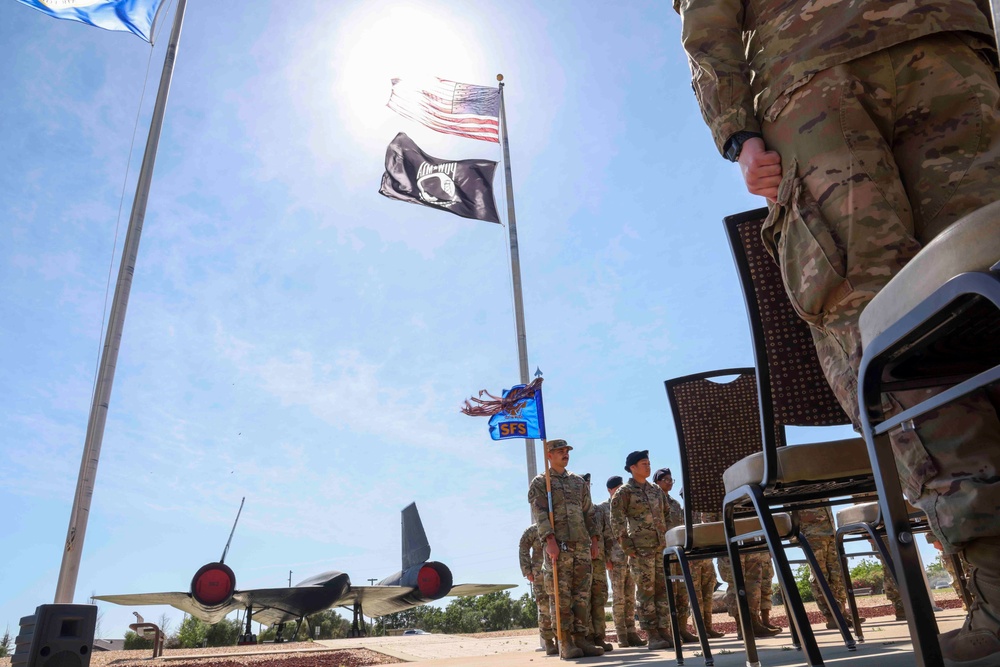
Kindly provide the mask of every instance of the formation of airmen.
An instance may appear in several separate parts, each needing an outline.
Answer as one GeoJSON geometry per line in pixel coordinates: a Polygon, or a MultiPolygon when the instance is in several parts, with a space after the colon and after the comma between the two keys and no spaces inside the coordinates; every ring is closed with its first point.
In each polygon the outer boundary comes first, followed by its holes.
{"type": "MultiPolygon", "coordinates": [[[[662,556],[668,530],[684,524],[683,506],[671,494],[675,480],[667,467],[652,472],[647,450],[633,451],[624,460],[628,478],[616,475],[607,479],[608,498],[597,505],[591,499],[591,474],[577,475],[567,469],[572,448],[565,440],[550,440],[546,444],[552,500],[551,522],[545,474],[538,475],[530,482],[528,497],[535,521],[522,534],[519,547],[520,570],[531,584],[538,611],[539,633],[547,653],[568,659],[600,655],[614,648],[606,639],[605,607],[609,597],[608,574],[611,581],[612,615],[619,647],[646,646],[651,650],[674,648],[674,641],[694,642],[698,639],[688,628],[691,608],[685,586],[673,586],[680,638],[672,637],[662,556]],[[557,617],[563,641],[557,646],[557,617]],[[638,635],[636,621],[649,640],[638,635]],[[559,586],[559,609],[553,592],[559,586]],[[556,560],[558,584],[551,565],[556,560]]],[[[835,547],[833,517],[829,508],[798,511],[800,525],[816,555],[819,567],[846,618],[846,590],[835,547]]],[[[751,613],[751,627],[755,637],[771,637],[783,631],[770,622],[773,566],[767,552],[740,555],[751,613]]],[[[712,560],[704,559],[688,562],[707,638],[724,637],[713,626],[713,594],[719,584],[712,560]]],[[[727,610],[736,622],[738,637],[742,639],[731,567],[728,558],[719,558],[719,572],[728,584],[725,600],[727,610]]],[[[829,629],[837,626],[813,575],[809,581],[829,629]]],[[[885,589],[901,620],[903,613],[898,594],[887,576],[885,589]]],[[[701,512],[693,517],[696,522],[721,521],[721,513],[701,512]]],[[[682,574],[677,563],[671,565],[671,576],[682,574]]]]}
{"type": "MultiPolygon", "coordinates": [[[[612,614],[619,647],[646,646],[651,650],[674,648],[674,641],[693,642],[698,638],[688,630],[690,606],[685,586],[674,586],[680,637],[672,637],[662,557],[667,530],[684,523],[682,505],[671,494],[674,482],[669,468],[652,471],[647,449],[628,454],[623,466],[629,477],[611,476],[606,483],[609,499],[594,505],[591,496],[590,473],[580,476],[568,471],[571,446],[564,440],[549,440],[546,444],[552,507],[551,521],[545,475],[537,475],[529,485],[528,497],[534,520],[521,537],[519,552],[522,573],[531,583],[538,610],[539,632],[547,653],[567,659],[600,655],[614,648],[606,639],[605,605],[608,599],[608,574],[611,580],[612,614]],[[644,641],[636,627],[636,621],[649,639],[644,641]],[[562,642],[556,646],[557,627],[561,629],[562,642]],[[557,585],[559,593],[557,610],[554,592],[557,585]]],[[[748,588],[754,588],[750,601],[755,614],[754,634],[770,637],[781,630],[769,624],[771,572],[767,555],[753,554],[745,557],[748,588]]],[[[712,561],[702,560],[689,563],[708,638],[723,637],[712,627],[712,598],[718,583],[712,561]]],[[[720,570],[734,592],[729,566],[720,558],[720,570]]],[[[732,617],[737,618],[734,595],[726,600],[732,617]]],[[[676,564],[670,574],[681,575],[676,564]]]]}

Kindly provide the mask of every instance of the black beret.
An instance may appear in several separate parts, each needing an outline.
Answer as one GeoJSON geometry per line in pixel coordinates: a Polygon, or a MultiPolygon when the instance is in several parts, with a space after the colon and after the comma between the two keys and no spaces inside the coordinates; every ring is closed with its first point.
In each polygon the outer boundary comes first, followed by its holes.
{"type": "Polygon", "coordinates": [[[583,479],[589,483],[591,480],[591,473],[588,472],[583,475],[583,479]]]}
{"type": "Polygon", "coordinates": [[[625,464],[625,470],[629,472],[631,467],[644,459],[648,459],[648,450],[644,450],[640,451],[633,451],[627,456],[625,464]]]}
{"type": "Polygon", "coordinates": [[[653,477],[653,481],[657,482],[666,477],[673,477],[669,468],[661,468],[656,471],[653,477]]]}
{"type": "Polygon", "coordinates": [[[623,484],[623,478],[617,475],[608,478],[607,483],[607,488],[608,490],[616,488],[623,484]]]}

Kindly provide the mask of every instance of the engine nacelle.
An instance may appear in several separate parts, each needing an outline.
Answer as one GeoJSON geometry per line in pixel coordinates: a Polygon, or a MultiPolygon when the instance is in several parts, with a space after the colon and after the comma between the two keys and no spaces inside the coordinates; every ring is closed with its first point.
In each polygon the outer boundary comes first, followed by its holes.
{"type": "Polygon", "coordinates": [[[395,585],[416,589],[401,598],[404,602],[416,605],[439,599],[447,595],[453,586],[453,578],[450,569],[442,563],[433,561],[428,561],[395,574],[381,581],[378,585],[395,585]]]}
{"type": "Polygon", "coordinates": [[[190,592],[193,600],[207,610],[221,607],[229,603],[236,588],[236,581],[234,572],[230,567],[220,562],[214,562],[202,566],[192,578],[190,592]]]}

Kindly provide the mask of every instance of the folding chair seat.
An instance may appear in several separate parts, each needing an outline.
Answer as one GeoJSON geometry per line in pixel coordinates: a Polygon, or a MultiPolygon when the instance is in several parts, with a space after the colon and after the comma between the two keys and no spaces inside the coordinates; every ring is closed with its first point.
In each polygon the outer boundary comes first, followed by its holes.
{"type": "MultiPolygon", "coordinates": [[[[822,371],[808,325],[798,317],[786,295],[779,268],[763,246],[760,233],[768,209],[759,209],[726,218],[725,225],[745,298],[755,358],[760,423],[764,438],[762,450],[737,463],[724,473],[725,491],[723,517],[727,531],[732,531],[731,520],[736,510],[752,507],[760,518],[782,587],[788,591],[793,624],[810,665],[824,664],[777,534],[768,528],[774,511],[789,511],[847,502],[843,496],[871,495],[876,489],[862,438],[785,446],[785,426],[843,426],[851,423],[832,391],[822,371]]],[[[855,646],[837,602],[829,595],[825,596],[849,650],[855,646]]],[[[735,555],[740,549],[733,532],[728,533],[734,571],[738,565],[735,555]]],[[[745,633],[749,660],[757,657],[752,637],[745,633]]],[[[803,549],[815,573],[820,572],[810,550],[803,549]]],[[[741,598],[741,615],[750,613],[741,598]]]]}
{"type": "Polygon", "coordinates": [[[931,600],[923,583],[888,433],[950,402],[1000,381],[1000,201],[962,218],[926,245],[871,301],[859,317],[863,353],[859,373],[859,405],[862,430],[872,462],[889,547],[919,666],[943,665],[931,600]],[[888,418],[883,412],[883,393],[928,388],[941,390],[916,406],[888,418]]]}
{"type": "MultiPolygon", "coordinates": [[[[863,630],[849,574],[849,569],[844,545],[845,541],[868,540],[876,551],[886,574],[896,580],[892,560],[883,539],[885,529],[878,501],[873,501],[852,505],[836,512],[836,547],[841,567],[845,575],[847,597],[857,641],[864,641],[863,630]]],[[[925,532],[929,530],[926,515],[920,510],[907,503],[907,509],[911,532],[925,532]]]]}
{"type": "MultiPolygon", "coordinates": [[[[722,522],[698,523],[694,518],[703,513],[719,514],[725,492],[722,474],[731,464],[762,450],[762,441],[755,373],[754,368],[734,368],[679,377],[665,382],[678,441],[684,492],[684,524],[667,531],[664,559],[674,637],[678,635],[670,566],[672,561],[678,562],[687,588],[697,631],[707,666],[713,662],[688,561],[729,556],[726,533],[722,522]]],[[[764,529],[755,513],[734,520],[733,534],[746,541],[742,553],[767,551],[768,547],[762,538],[764,529]]],[[[770,528],[780,539],[789,540],[795,545],[802,540],[793,517],[786,513],[774,513],[770,528]]],[[[733,567],[736,590],[746,590],[741,569],[733,567]]],[[[750,622],[743,620],[744,637],[753,635],[750,622]]],[[[681,665],[683,660],[681,644],[675,643],[677,660],[681,665]]]]}

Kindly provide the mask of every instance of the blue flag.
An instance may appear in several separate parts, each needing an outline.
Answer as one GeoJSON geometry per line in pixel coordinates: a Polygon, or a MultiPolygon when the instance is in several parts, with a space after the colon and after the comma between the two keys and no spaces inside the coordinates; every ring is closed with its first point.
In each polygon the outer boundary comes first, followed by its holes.
{"type": "MultiPolygon", "coordinates": [[[[535,390],[503,411],[492,416],[489,422],[490,435],[493,440],[499,440],[513,438],[546,439],[542,395],[540,383],[535,390]]],[[[506,398],[510,392],[526,389],[526,385],[521,384],[502,392],[502,398],[506,398]]]]}
{"type": "Polygon", "coordinates": [[[151,43],[152,27],[159,7],[164,0],[17,0],[22,3],[57,18],[77,21],[108,30],[121,31],[128,31],[151,43]]]}

